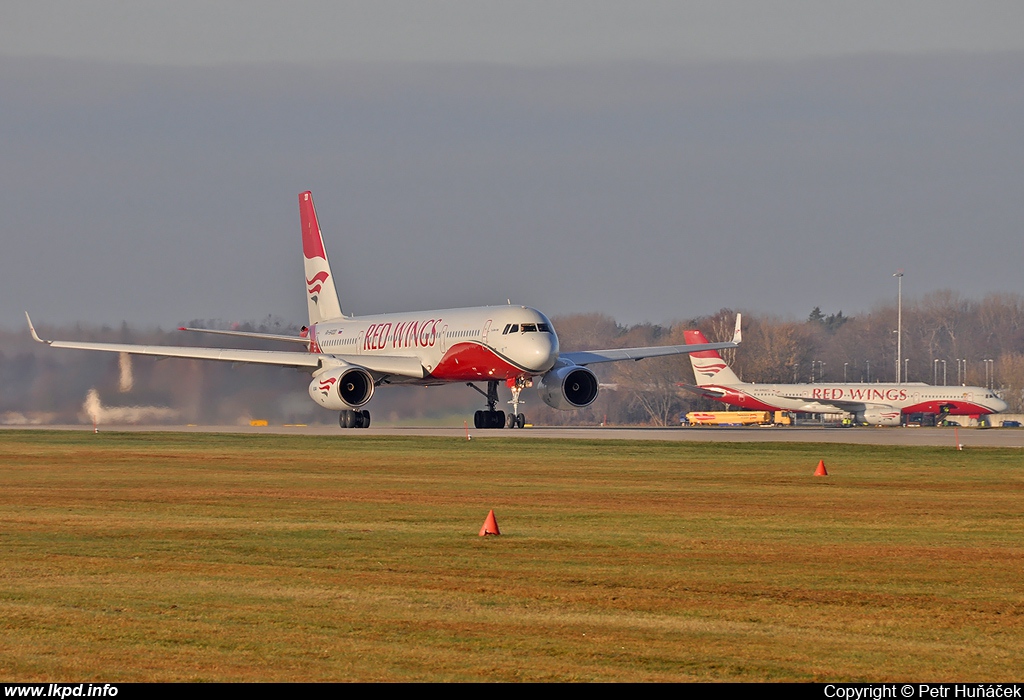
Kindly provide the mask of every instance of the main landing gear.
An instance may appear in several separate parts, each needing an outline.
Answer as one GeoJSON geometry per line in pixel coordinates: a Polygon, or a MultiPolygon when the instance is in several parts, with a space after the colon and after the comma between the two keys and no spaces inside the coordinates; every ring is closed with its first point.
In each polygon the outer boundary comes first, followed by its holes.
{"type": "Polygon", "coordinates": [[[368,428],[370,425],[370,414],[368,410],[341,410],[339,417],[339,424],[341,428],[368,428]]]}
{"type": "Polygon", "coordinates": [[[520,403],[519,396],[523,388],[530,386],[531,382],[526,378],[517,378],[508,382],[512,393],[513,412],[506,416],[505,412],[496,409],[498,401],[497,389],[499,381],[490,379],[487,383],[487,391],[485,392],[471,382],[466,384],[486,397],[487,410],[476,411],[474,415],[474,426],[478,429],[523,428],[526,422],[526,418],[524,414],[517,412],[520,403]]]}

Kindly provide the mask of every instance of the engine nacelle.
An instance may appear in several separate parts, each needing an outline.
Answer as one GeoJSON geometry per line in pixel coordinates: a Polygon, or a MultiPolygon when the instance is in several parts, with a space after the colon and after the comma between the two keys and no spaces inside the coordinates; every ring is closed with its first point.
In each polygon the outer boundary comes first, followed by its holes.
{"type": "Polygon", "coordinates": [[[553,408],[561,410],[573,410],[586,407],[593,403],[597,399],[599,383],[595,374],[590,370],[581,366],[570,365],[553,369],[542,376],[540,380],[539,392],[544,402],[553,408]]]}
{"type": "Polygon", "coordinates": [[[893,408],[881,409],[873,408],[856,413],[856,419],[858,423],[866,423],[871,425],[888,426],[900,426],[902,416],[900,410],[893,408]]]}
{"type": "Polygon", "coordinates": [[[325,408],[333,410],[344,410],[362,406],[370,400],[374,391],[374,381],[369,372],[364,368],[346,365],[321,372],[315,376],[309,387],[309,394],[314,401],[325,408]]]}

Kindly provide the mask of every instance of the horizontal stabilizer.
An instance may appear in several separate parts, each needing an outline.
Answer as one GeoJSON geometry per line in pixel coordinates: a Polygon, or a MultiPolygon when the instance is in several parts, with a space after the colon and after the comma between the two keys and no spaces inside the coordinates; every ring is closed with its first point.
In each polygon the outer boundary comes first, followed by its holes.
{"type": "Polygon", "coordinates": [[[706,387],[702,387],[695,385],[683,383],[678,383],[677,386],[686,391],[703,397],[712,398],[722,398],[726,396],[727,392],[718,388],[706,387]]]}

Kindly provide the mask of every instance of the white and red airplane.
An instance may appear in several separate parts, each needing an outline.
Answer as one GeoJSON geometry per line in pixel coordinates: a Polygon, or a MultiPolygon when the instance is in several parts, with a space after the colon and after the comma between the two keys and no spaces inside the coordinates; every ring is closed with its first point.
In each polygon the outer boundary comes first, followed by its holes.
{"type": "MultiPolygon", "coordinates": [[[[779,410],[823,414],[851,413],[858,424],[900,426],[903,415],[914,413],[977,416],[1005,411],[1009,406],[990,389],[967,386],[936,386],[919,383],[885,384],[877,383],[759,384],[742,382],[716,350],[703,350],[690,354],[696,385],[680,384],[682,388],[707,398],[750,410],[779,410]]],[[[701,347],[708,341],[700,331],[684,331],[684,339],[695,347],[701,347]]]]}
{"type": "Polygon", "coordinates": [[[740,318],[738,314],[733,342],[633,348],[561,353],[557,337],[549,318],[531,307],[506,305],[377,315],[357,318],[343,314],[311,196],[309,191],[299,194],[299,201],[309,321],[299,337],[269,334],[182,328],[178,329],[304,344],[303,351],[287,351],[161,346],[41,340],[26,313],[33,339],[57,347],[146,355],[274,365],[306,369],[313,374],[308,393],[318,405],[340,411],[339,424],[345,428],[369,427],[371,414],[364,408],[378,386],[389,384],[437,385],[456,382],[467,383],[486,397],[487,410],[477,411],[474,420],[475,428],[523,427],[527,419],[519,410],[521,391],[538,379],[541,398],[554,409],[573,410],[591,405],[598,395],[599,380],[587,365],[734,347],[740,342],[740,318]],[[497,409],[499,384],[511,389],[513,410],[509,416],[497,409]],[[473,384],[486,381],[486,392],[473,384]]]}

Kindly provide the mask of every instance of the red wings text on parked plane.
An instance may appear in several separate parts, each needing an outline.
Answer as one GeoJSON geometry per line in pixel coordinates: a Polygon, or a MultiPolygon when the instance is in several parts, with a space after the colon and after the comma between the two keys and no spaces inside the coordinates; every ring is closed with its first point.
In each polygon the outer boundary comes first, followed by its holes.
{"type": "Polygon", "coordinates": [[[596,400],[600,384],[589,365],[736,347],[740,340],[740,315],[732,342],[615,349],[562,353],[553,324],[541,311],[525,306],[489,306],[356,317],[343,313],[310,191],[298,195],[309,323],[298,336],[183,328],[179,329],[305,345],[302,350],[263,350],[96,343],[40,339],[26,313],[33,338],[55,347],[181,358],[275,365],[308,370],[312,376],[308,392],[313,401],[326,409],[338,411],[341,427],[369,427],[370,413],[365,407],[378,387],[394,384],[437,385],[447,383],[467,383],[485,397],[487,409],[475,412],[474,423],[477,428],[523,427],[527,419],[519,410],[522,391],[536,383],[543,402],[556,409],[571,410],[587,407],[596,400]],[[503,385],[511,391],[512,412],[508,415],[497,409],[499,387],[503,385]]]}
{"type": "MultiPolygon", "coordinates": [[[[935,386],[919,383],[884,384],[872,383],[763,384],[742,382],[716,350],[702,350],[689,354],[696,385],[682,384],[683,388],[701,396],[748,410],[787,411],[822,414],[853,414],[855,422],[876,425],[899,425],[904,415],[915,413],[976,416],[1005,411],[1008,405],[991,390],[983,387],[957,386],[935,386]]],[[[701,331],[684,331],[685,340],[696,348],[707,342],[701,331]]]]}

